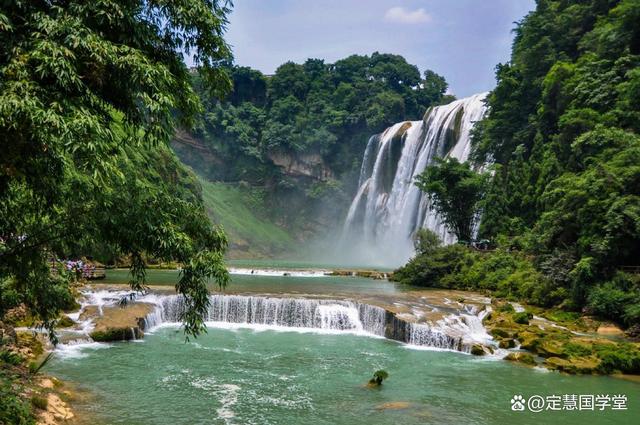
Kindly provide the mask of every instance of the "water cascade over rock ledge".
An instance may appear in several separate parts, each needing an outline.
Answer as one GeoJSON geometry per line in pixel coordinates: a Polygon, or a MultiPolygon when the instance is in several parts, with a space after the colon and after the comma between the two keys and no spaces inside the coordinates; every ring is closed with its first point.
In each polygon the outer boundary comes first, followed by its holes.
{"type": "MultiPolygon", "coordinates": [[[[220,324],[228,324],[252,327],[261,326],[274,329],[313,330],[338,333],[342,332],[383,337],[412,345],[464,352],[469,353],[475,344],[491,346],[491,339],[482,326],[482,319],[488,310],[480,311],[476,306],[466,305],[463,314],[446,316],[435,324],[419,323],[412,322],[384,308],[354,301],[238,295],[212,295],[210,299],[211,303],[206,319],[209,326],[220,324]]],[[[180,323],[185,307],[183,297],[175,295],[156,297],[154,312],[147,315],[143,325],[145,331],[163,324],[172,323],[176,324],[180,323]]]]}

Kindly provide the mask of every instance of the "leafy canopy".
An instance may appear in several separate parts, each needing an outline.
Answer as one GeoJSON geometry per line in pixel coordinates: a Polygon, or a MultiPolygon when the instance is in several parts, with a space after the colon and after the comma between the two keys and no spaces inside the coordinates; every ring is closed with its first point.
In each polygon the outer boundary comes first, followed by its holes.
{"type": "MultiPolygon", "coordinates": [[[[132,255],[132,287],[142,289],[145,280],[143,255],[180,261],[184,266],[176,289],[185,296],[189,308],[184,318],[187,334],[196,334],[203,329],[202,315],[208,306],[206,282],[211,277],[224,286],[228,278],[221,259],[227,240],[221,231],[210,226],[200,202],[197,185],[182,186],[189,179],[165,145],[177,124],[190,126],[200,109],[199,98],[192,88],[190,73],[183,61],[183,53],[193,56],[206,87],[215,95],[224,92],[230,85],[226,73],[218,66],[231,55],[223,39],[228,3],[209,0],[175,0],[17,1],[0,3],[0,135],[0,282],[3,301],[7,293],[16,294],[12,302],[23,302],[49,329],[68,296],[68,283],[62,273],[50,274],[50,260],[102,246],[122,255],[132,255]]],[[[12,305],[4,302],[0,304],[0,314],[12,305]]]]}
{"type": "Polygon", "coordinates": [[[427,194],[432,206],[443,218],[446,224],[460,241],[471,242],[473,235],[473,226],[480,210],[480,201],[482,200],[487,179],[485,175],[472,170],[468,163],[461,163],[456,158],[436,159],[435,164],[428,167],[417,178],[416,185],[427,194]]]}

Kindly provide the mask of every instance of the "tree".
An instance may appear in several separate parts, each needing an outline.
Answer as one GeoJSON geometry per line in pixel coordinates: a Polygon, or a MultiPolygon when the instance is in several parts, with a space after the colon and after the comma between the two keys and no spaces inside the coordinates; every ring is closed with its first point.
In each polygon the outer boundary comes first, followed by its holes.
{"type": "Polygon", "coordinates": [[[480,202],[484,196],[487,179],[485,174],[474,172],[468,163],[460,163],[455,157],[445,159],[437,159],[435,164],[426,168],[424,172],[417,177],[416,185],[427,194],[432,205],[444,221],[447,226],[457,237],[461,241],[471,241],[473,236],[473,225],[478,216],[480,209],[480,202]]]}
{"type": "Polygon", "coordinates": [[[195,184],[186,189],[180,180],[182,169],[165,145],[177,124],[190,127],[201,105],[191,85],[191,75],[183,60],[183,53],[192,55],[205,85],[212,94],[222,94],[231,84],[220,64],[231,56],[223,37],[228,3],[211,0],[144,1],[102,0],[89,2],[73,1],[24,1],[2,2],[0,8],[0,133],[2,144],[0,160],[0,288],[18,295],[15,301],[23,303],[52,331],[58,311],[64,307],[70,293],[63,274],[52,274],[49,260],[62,257],[76,249],[89,246],[105,246],[132,257],[132,288],[142,290],[145,280],[143,255],[180,261],[184,266],[175,289],[184,296],[189,308],[184,317],[186,334],[195,336],[204,328],[203,315],[208,307],[206,283],[210,277],[222,286],[229,280],[221,258],[227,242],[223,233],[209,224],[195,184]]]}
{"type": "Polygon", "coordinates": [[[425,228],[421,228],[414,234],[413,238],[415,250],[418,255],[431,253],[441,246],[442,242],[439,236],[433,231],[429,229],[425,228]]]}

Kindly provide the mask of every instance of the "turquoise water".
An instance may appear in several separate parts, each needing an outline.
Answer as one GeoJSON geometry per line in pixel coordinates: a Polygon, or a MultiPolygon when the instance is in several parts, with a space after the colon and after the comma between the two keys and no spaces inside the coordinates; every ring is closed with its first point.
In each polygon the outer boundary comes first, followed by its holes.
{"type": "Polygon", "coordinates": [[[361,336],[210,328],[208,334],[186,344],[182,332],[174,328],[160,328],[140,342],[113,344],[103,349],[86,349],[79,354],[85,357],[56,357],[47,366],[48,372],[86,388],[92,396],[75,407],[81,416],[91,418],[91,423],[116,424],[341,424],[347,425],[428,424],[634,424],[640,416],[640,385],[610,377],[568,376],[535,370],[503,362],[454,353],[412,350],[392,341],[361,336]],[[627,394],[629,411],[559,412],[527,413],[510,411],[510,400],[514,394],[530,395],[597,394],[627,394]],[[362,386],[376,369],[385,369],[391,376],[380,389],[368,389],[362,386]],[[402,409],[387,409],[385,403],[401,402],[402,409]]]}
{"type": "MultiPolygon", "coordinates": [[[[311,294],[325,295],[330,294],[338,295],[361,294],[373,295],[378,294],[393,294],[412,289],[384,280],[376,280],[358,277],[325,276],[319,277],[275,276],[240,275],[231,275],[231,281],[225,292],[233,293],[252,292],[270,293],[311,294]]],[[[147,270],[147,285],[164,285],[173,286],[177,281],[179,272],[175,270],[147,270]]],[[[130,278],[128,269],[113,269],[106,271],[106,279],[94,282],[98,284],[126,284],[130,278]]],[[[212,284],[211,290],[218,290],[212,284]]]]}

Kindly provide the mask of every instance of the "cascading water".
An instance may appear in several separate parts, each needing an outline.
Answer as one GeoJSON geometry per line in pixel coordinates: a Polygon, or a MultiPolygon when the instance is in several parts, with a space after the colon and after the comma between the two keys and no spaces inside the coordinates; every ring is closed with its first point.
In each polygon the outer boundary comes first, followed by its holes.
{"type": "MultiPolygon", "coordinates": [[[[327,300],[230,295],[211,295],[210,306],[205,320],[211,322],[266,325],[278,327],[316,329],[357,332],[365,332],[382,336],[384,332],[384,324],[385,310],[381,308],[347,301],[327,300]]],[[[146,317],[145,328],[151,328],[165,322],[173,323],[180,322],[185,309],[184,298],[180,296],[168,296],[158,299],[156,310],[146,317]]]]}
{"type": "Polygon", "coordinates": [[[467,161],[471,148],[471,131],[475,123],[483,118],[486,111],[484,100],[487,93],[482,93],[441,106],[430,108],[422,121],[408,121],[395,124],[380,134],[370,138],[364,154],[359,181],[359,188],[351,204],[343,229],[343,242],[352,253],[364,253],[364,257],[357,260],[395,266],[407,260],[413,253],[412,235],[420,228],[428,228],[436,232],[446,244],[455,242],[455,236],[451,234],[431,207],[427,196],[416,187],[414,183],[417,176],[438,157],[452,157],[462,161],[467,161]]]}
{"type": "MultiPolygon", "coordinates": [[[[412,323],[400,319],[395,315],[380,307],[351,301],[334,300],[232,295],[211,295],[210,306],[205,319],[209,324],[220,323],[252,326],[263,325],[275,328],[311,329],[326,331],[345,332],[373,335],[389,338],[417,346],[469,352],[471,345],[476,342],[488,343],[491,338],[484,330],[481,323],[481,313],[472,310],[460,316],[453,315],[433,325],[412,323]],[[478,327],[482,330],[482,335],[476,334],[478,327]]],[[[156,303],[157,308],[145,318],[145,329],[151,329],[164,323],[180,323],[185,310],[184,297],[176,296],[153,297],[144,301],[156,303]]]]}

